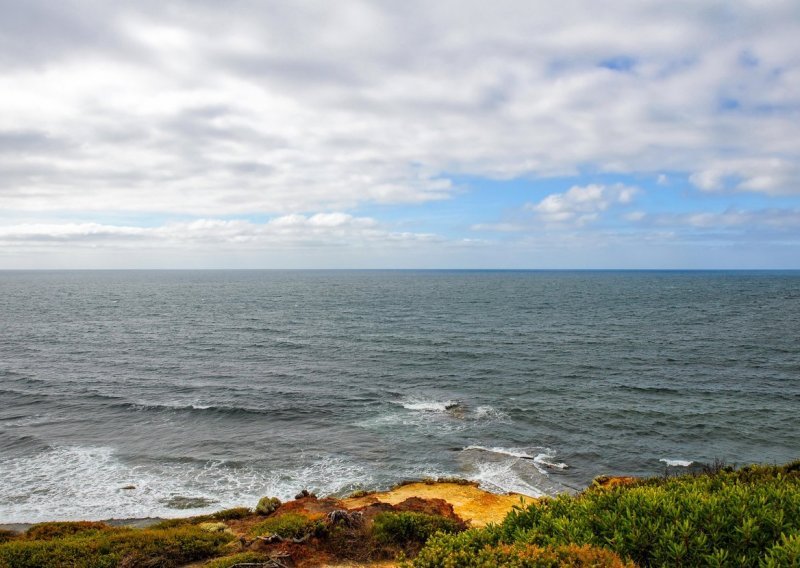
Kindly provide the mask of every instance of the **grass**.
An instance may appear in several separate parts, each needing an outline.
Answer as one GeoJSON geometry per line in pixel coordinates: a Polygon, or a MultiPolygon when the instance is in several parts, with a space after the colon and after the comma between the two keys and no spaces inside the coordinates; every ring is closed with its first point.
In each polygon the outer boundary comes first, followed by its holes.
{"type": "Polygon", "coordinates": [[[254,564],[265,563],[268,558],[262,554],[251,552],[244,552],[215,559],[210,561],[203,565],[203,568],[229,568],[243,564],[254,564]]]}

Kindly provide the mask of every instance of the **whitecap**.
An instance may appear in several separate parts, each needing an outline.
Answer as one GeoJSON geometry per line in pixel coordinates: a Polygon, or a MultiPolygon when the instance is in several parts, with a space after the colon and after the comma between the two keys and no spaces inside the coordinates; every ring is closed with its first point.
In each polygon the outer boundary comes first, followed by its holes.
{"type": "Polygon", "coordinates": [[[692,465],[695,461],[687,460],[679,460],[667,459],[663,458],[658,461],[665,463],[669,467],[688,467],[692,465]]]}
{"type": "Polygon", "coordinates": [[[566,463],[552,461],[556,454],[550,453],[541,453],[536,455],[533,462],[547,467],[562,470],[570,468],[566,463]]]}
{"type": "Polygon", "coordinates": [[[549,449],[545,449],[541,452],[533,455],[521,449],[515,448],[488,447],[477,445],[472,445],[464,448],[464,451],[474,450],[475,451],[481,451],[508,456],[510,457],[532,461],[540,472],[545,473],[546,469],[557,469],[561,470],[570,468],[566,463],[554,461],[555,452],[549,449]]]}
{"type": "Polygon", "coordinates": [[[477,445],[471,445],[462,449],[465,451],[473,450],[478,451],[482,451],[505,455],[518,458],[534,460],[536,457],[518,449],[510,449],[499,447],[488,447],[477,445]]]}
{"type": "Polygon", "coordinates": [[[409,410],[433,412],[445,412],[453,410],[460,406],[460,402],[455,400],[437,401],[430,401],[408,400],[400,402],[403,407],[409,410]]]}
{"type": "Polygon", "coordinates": [[[510,418],[508,414],[493,407],[488,405],[484,405],[476,407],[474,414],[475,418],[479,420],[486,420],[502,422],[510,422],[510,418]]]}

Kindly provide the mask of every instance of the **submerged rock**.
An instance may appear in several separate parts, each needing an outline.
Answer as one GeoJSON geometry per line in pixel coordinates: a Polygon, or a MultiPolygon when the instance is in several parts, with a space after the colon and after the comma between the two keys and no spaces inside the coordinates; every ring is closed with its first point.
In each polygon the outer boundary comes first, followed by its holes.
{"type": "Polygon", "coordinates": [[[211,505],[217,501],[203,497],[174,496],[170,498],[161,500],[168,508],[183,510],[186,509],[203,508],[211,505]]]}

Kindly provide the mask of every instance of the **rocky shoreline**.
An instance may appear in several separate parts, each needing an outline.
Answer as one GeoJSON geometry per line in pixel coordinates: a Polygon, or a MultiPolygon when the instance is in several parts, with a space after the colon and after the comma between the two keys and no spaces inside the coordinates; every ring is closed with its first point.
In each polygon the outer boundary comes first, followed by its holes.
{"type": "Polygon", "coordinates": [[[360,492],[345,498],[318,497],[304,490],[294,500],[283,503],[273,498],[264,498],[255,509],[243,508],[225,510],[214,514],[172,519],[154,518],[111,519],[98,522],[69,522],[0,524],[0,530],[19,534],[51,524],[59,530],[74,525],[84,525],[90,530],[142,529],[165,530],[191,529],[223,534],[228,542],[217,559],[222,563],[227,557],[233,561],[253,559],[273,559],[271,566],[392,566],[395,556],[416,552],[421,543],[412,538],[395,540],[391,533],[399,530],[395,527],[390,529],[388,536],[377,536],[381,523],[393,522],[410,523],[410,531],[431,530],[425,524],[438,528],[451,526],[458,530],[500,522],[514,506],[532,502],[532,498],[517,494],[497,494],[481,489],[477,483],[464,480],[443,479],[404,482],[387,491],[377,492],[360,492]]]}

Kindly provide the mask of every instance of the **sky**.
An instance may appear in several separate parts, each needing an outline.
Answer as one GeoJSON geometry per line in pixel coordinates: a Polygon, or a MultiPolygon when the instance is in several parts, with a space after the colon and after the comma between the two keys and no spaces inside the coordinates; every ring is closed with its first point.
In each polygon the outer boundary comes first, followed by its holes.
{"type": "Polygon", "coordinates": [[[800,3],[796,0],[652,1],[410,0],[398,1],[144,0],[0,0],[0,268],[711,268],[800,268],[800,3]]]}

